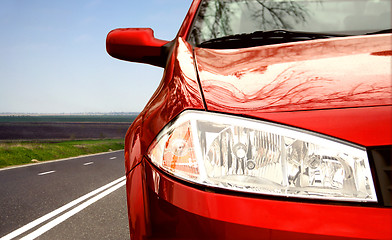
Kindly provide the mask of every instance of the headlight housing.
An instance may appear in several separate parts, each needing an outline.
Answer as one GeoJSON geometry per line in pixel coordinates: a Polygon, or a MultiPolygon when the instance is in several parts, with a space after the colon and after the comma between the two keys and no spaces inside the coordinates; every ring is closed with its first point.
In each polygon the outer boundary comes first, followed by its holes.
{"type": "Polygon", "coordinates": [[[220,114],[189,110],[184,112],[163,129],[149,148],[148,155],[152,162],[161,169],[175,176],[191,182],[214,187],[238,191],[280,196],[363,202],[377,202],[376,195],[366,150],[362,147],[323,135],[308,131],[268,122],[220,114]]]}

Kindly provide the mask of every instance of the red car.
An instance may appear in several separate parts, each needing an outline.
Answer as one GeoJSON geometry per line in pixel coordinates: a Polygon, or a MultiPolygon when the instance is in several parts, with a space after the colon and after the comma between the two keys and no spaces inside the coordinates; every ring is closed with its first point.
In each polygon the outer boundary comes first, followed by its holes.
{"type": "Polygon", "coordinates": [[[391,0],[322,0],[318,1],[298,0],[194,0],[176,38],[170,42],[156,39],[151,29],[119,29],[111,31],[107,38],[107,51],[113,57],[128,61],[145,63],[166,68],[161,83],[149,102],[131,126],[126,136],[125,158],[129,220],[131,239],[392,239],[391,179],[392,119],[392,71],[391,0]]]}

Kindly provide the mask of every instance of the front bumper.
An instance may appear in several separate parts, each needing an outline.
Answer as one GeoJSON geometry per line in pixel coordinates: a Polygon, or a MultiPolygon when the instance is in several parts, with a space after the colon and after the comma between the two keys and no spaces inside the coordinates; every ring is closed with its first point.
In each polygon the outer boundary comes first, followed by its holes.
{"type": "Polygon", "coordinates": [[[309,202],[291,201],[291,199],[266,199],[259,196],[230,193],[214,192],[210,189],[204,189],[178,180],[155,168],[147,159],[134,170],[140,174],[128,174],[127,183],[128,195],[130,189],[142,189],[143,194],[137,204],[128,197],[128,202],[131,231],[131,236],[135,238],[141,237],[147,239],[392,239],[392,209],[383,207],[355,206],[309,202]],[[138,176],[142,177],[142,181],[131,179],[138,176]]]}

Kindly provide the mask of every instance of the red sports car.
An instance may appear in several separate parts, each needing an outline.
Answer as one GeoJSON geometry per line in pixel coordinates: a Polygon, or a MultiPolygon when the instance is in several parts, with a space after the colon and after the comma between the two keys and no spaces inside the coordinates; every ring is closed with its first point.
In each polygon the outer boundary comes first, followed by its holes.
{"type": "Polygon", "coordinates": [[[154,38],[152,30],[145,28],[117,29],[109,33],[107,39],[107,52],[113,57],[128,61],[146,63],[165,68],[161,83],[149,102],[131,126],[126,136],[125,159],[129,221],[131,239],[392,239],[391,175],[392,125],[392,69],[391,0],[194,0],[177,36],[171,42],[154,38]]]}

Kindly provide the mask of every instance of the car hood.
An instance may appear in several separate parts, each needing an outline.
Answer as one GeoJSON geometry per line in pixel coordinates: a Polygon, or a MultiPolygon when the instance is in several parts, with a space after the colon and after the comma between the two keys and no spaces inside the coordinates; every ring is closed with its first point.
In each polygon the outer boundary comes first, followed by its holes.
{"type": "MultiPolygon", "coordinates": [[[[363,119],[371,110],[378,109],[378,113],[373,117],[378,118],[382,115],[388,126],[391,126],[392,84],[391,73],[392,41],[391,34],[379,34],[381,35],[336,38],[230,50],[220,50],[197,48],[194,51],[197,69],[207,109],[214,111],[245,115],[271,120],[332,135],[366,145],[392,144],[391,133],[384,134],[386,138],[382,141],[361,140],[339,133],[343,129],[330,126],[324,130],[327,121],[318,119],[316,123],[309,123],[309,118],[322,115],[333,116],[340,115],[333,120],[334,125],[347,125],[353,115],[363,119]]],[[[359,127],[364,128],[365,123],[361,123],[359,127]]]]}

